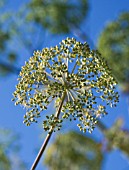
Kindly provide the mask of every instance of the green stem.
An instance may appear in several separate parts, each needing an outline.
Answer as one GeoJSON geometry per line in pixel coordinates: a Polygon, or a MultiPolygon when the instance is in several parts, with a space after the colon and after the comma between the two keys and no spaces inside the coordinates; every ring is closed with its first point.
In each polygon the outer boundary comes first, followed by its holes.
{"type": "Polygon", "coordinates": [[[73,68],[71,73],[73,73],[77,65],[77,60],[73,68]]]}
{"type": "MultiPolygon", "coordinates": [[[[37,166],[41,158],[41,156],[42,156],[49,141],[52,135],[53,131],[53,127],[52,126],[48,133],[42,145],[36,158],[33,164],[32,165],[31,169],[29,170],[35,170],[35,169],[37,166]]],[[[58,109],[55,115],[55,117],[59,118],[59,116],[61,112],[61,111],[64,101],[66,93],[65,91],[62,96],[62,99],[58,109]]]]}

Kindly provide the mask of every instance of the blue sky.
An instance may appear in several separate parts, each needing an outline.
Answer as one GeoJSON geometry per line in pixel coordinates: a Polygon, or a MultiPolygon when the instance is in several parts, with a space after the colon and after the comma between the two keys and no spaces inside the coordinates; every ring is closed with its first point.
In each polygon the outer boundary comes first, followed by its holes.
{"type": "MultiPolygon", "coordinates": [[[[17,76],[12,74],[11,76],[0,80],[0,116],[1,114],[0,121],[0,127],[9,128],[21,135],[20,145],[21,143],[21,157],[29,164],[29,168],[35,158],[36,154],[36,149],[41,146],[44,137],[45,137],[46,133],[41,129],[40,125],[35,124],[29,127],[27,127],[22,123],[23,119],[23,114],[26,112],[19,106],[15,107],[13,102],[11,102],[12,94],[15,89],[16,82],[17,76]]],[[[90,10],[88,16],[88,20],[85,20],[81,26],[82,30],[88,33],[95,45],[102,30],[109,21],[116,19],[121,12],[129,10],[129,1],[127,0],[121,1],[123,0],[107,0],[109,1],[99,0],[95,1],[93,0],[89,0],[90,10]]],[[[114,122],[117,117],[123,117],[125,120],[125,127],[129,129],[129,116],[127,102],[127,96],[120,93],[121,97],[120,98],[120,102],[117,108],[109,110],[110,114],[102,119],[108,127],[114,122]]],[[[114,151],[105,156],[105,161],[104,161],[102,170],[125,170],[129,169],[129,163],[126,157],[122,155],[119,151],[114,151]]],[[[55,36],[51,35],[45,30],[43,38],[43,45],[42,47],[55,45],[63,39],[69,35],[55,36]]],[[[11,1],[8,5],[7,3],[7,8],[11,8],[15,7],[21,3],[17,0],[13,0],[13,4],[11,1]]],[[[25,60],[26,60],[30,57],[26,52],[22,51],[24,55],[23,56],[20,62],[20,66],[24,65],[25,60]]],[[[91,136],[95,136],[98,140],[101,136],[100,132],[96,128],[91,136]]],[[[67,125],[71,129],[78,129],[72,125],[67,125]]],[[[67,130],[65,126],[61,133],[67,130]]],[[[40,164],[37,170],[40,169],[40,164]]],[[[71,34],[70,37],[75,36],[71,34]]],[[[19,47],[19,53],[21,50],[19,47]]],[[[52,137],[54,138],[56,134],[52,137]]],[[[40,163],[41,164],[42,160],[40,163]]]]}

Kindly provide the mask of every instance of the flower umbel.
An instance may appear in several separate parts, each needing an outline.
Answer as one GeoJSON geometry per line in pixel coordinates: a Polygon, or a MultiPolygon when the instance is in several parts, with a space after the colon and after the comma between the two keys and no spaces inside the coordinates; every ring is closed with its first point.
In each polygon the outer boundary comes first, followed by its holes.
{"type": "Polygon", "coordinates": [[[45,48],[41,51],[35,51],[33,55],[25,65],[23,66],[18,79],[19,82],[13,95],[14,95],[15,105],[19,104],[23,105],[26,109],[26,113],[24,116],[24,123],[29,126],[33,122],[37,122],[37,118],[41,116],[43,110],[46,110],[51,102],[54,100],[56,109],[60,109],[60,114],[47,116],[46,115],[47,119],[43,122],[43,126],[45,130],[49,130],[52,126],[53,130],[60,130],[62,121],[65,119],[74,120],[78,119],[78,127],[85,132],[87,129],[90,133],[94,128],[98,118],[106,114],[106,105],[115,106],[119,99],[119,96],[115,89],[116,84],[117,84],[110,71],[106,63],[99,53],[98,51],[90,50],[88,43],[82,43],[77,41],[73,38],[68,38],[62,41],[58,46],[47,48],[45,48]]]}

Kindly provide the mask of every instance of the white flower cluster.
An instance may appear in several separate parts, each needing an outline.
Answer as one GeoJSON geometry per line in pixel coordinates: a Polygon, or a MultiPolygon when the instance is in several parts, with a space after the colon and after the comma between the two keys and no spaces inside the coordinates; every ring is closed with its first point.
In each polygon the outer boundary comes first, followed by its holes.
{"type": "Polygon", "coordinates": [[[119,99],[118,92],[115,91],[116,82],[111,73],[105,61],[97,51],[92,51],[87,43],[81,43],[77,41],[73,38],[68,38],[62,41],[59,46],[49,48],[45,48],[41,51],[36,51],[26,64],[23,66],[18,79],[19,82],[13,95],[14,95],[15,105],[20,104],[24,106],[27,111],[24,117],[24,124],[29,125],[33,122],[37,122],[37,118],[41,116],[41,112],[46,109],[53,100],[55,101],[55,105],[58,113],[55,114],[55,118],[52,116],[47,116],[47,120],[43,121],[43,126],[45,130],[49,130],[51,127],[54,129],[59,125],[58,131],[59,129],[60,131],[61,123],[64,119],[74,120],[78,119],[78,127],[85,132],[87,129],[90,133],[94,129],[97,119],[103,115],[107,114],[106,109],[106,105],[115,106],[119,99]],[[54,124],[55,121],[56,127],[54,124]]]}

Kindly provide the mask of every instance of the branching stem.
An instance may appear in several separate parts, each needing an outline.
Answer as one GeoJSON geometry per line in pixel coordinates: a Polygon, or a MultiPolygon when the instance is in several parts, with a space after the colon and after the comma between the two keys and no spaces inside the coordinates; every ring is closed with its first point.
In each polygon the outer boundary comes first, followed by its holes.
{"type": "MultiPolygon", "coordinates": [[[[49,141],[52,135],[53,131],[53,127],[52,126],[48,133],[42,145],[36,158],[30,170],[35,170],[35,169],[37,166],[41,158],[41,156],[42,156],[49,141]]],[[[64,92],[62,96],[61,102],[57,111],[55,115],[55,117],[59,118],[59,116],[61,112],[61,111],[64,101],[66,94],[66,92],[64,92]]]]}

